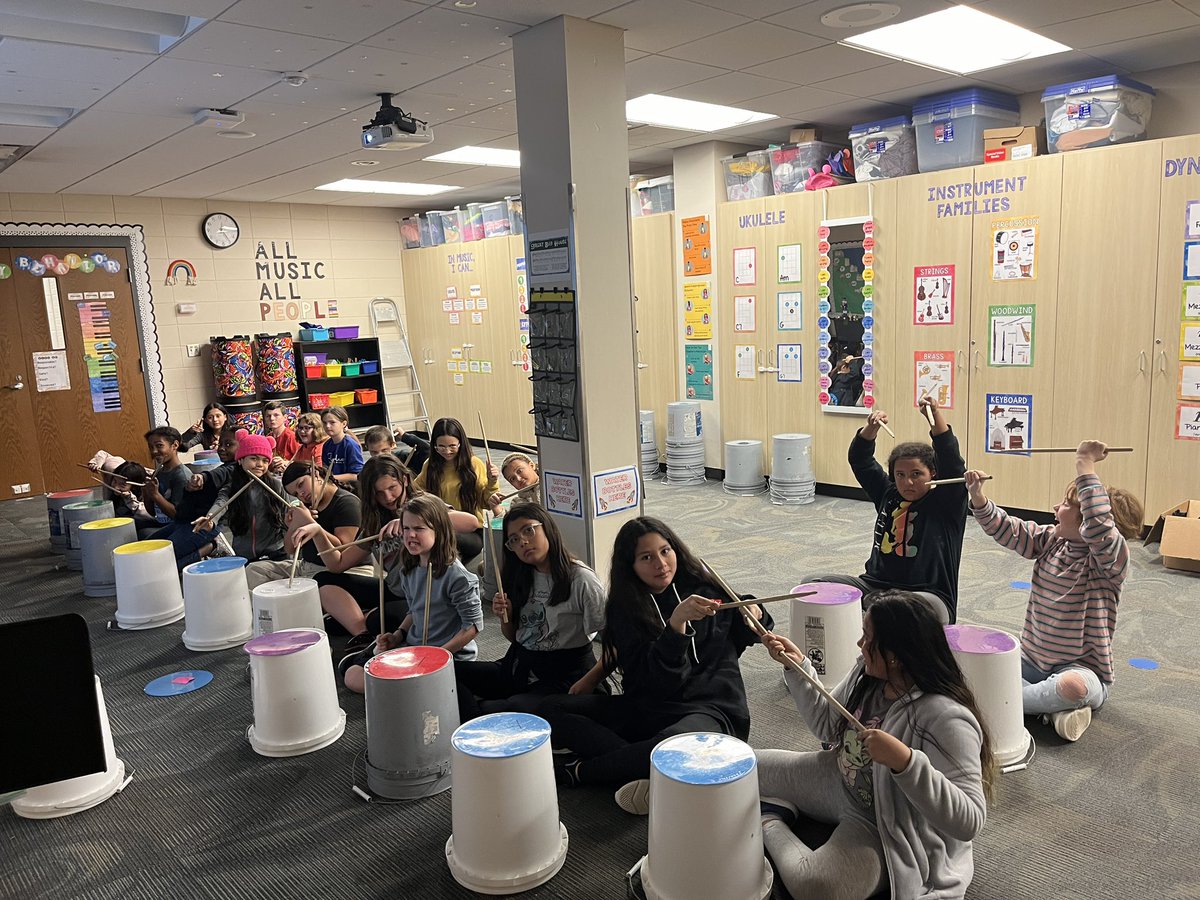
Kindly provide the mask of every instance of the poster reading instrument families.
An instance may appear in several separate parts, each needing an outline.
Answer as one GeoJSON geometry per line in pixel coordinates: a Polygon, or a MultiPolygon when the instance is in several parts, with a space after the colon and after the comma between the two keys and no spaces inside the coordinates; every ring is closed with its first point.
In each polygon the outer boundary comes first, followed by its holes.
{"type": "Polygon", "coordinates": [[[914,292],[913,325],[954,325],[954,289],[955,269],[953,265],[914,267],[914,292]]]}
{"type": "Polygon", "coordinates": [[[991,224],[993,235],[992,258],[992,281],[1002,281],[1036,279],[1037,242],[1038,220],[1036,216],[1010,219],[993,220],[991,224]]]}

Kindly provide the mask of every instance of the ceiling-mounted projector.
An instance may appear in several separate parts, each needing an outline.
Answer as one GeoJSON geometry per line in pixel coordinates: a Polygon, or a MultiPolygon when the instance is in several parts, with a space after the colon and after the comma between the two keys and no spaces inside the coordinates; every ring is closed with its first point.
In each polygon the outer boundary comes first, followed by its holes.
{"type": "Polygon", "coordinates": [[[427,123],[413,118],[391,103],[392,93],[380,93],[381,106],[370,123],[362,127],[361,145],[367,149],[405,150],[415,145],[427,144],[433,141],[434,136],[427,123]]]}

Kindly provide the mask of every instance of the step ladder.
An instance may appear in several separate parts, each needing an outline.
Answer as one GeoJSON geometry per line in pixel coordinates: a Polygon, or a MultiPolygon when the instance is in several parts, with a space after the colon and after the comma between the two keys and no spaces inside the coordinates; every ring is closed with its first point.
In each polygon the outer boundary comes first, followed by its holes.
{"type": "Polygon", "coordinates": [[[394,371],[406,372],[410,388],[398,391],[387,391],[388,397],[409,397],[414,415],[400,418],[393,418],[388,425],[394,429],[397,424],[405,425],[404,430],[413,430],[413,425],[422,426],[427,435],[431,429],[431,423],[421,389],[417,370],[413,363],[409,344],[397,304],[392,298],[378,297],[369,302],[369,318],[373,336],[379,339],[380,363],[381,372],[394,371]],[[390,334],[394,330],[393,338],[387,339],[381,332],[381,326],[386,326],[390,334]]]}

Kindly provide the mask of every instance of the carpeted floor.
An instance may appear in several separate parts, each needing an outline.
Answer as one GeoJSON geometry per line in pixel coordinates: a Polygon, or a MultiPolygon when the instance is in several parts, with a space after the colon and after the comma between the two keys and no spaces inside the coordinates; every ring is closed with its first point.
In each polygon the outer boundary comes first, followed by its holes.
{"type": "MultiPolygon", "coordinates": [[[[0,503],[0,622],[78,610],[88,621],[118,754],[136,774],[127,790],[91,811],[57,820],[29,821],[0,809],[0,898],[251,898],[468,897],[448,873],[443,848],[450,831],[450,793],[412,804],[366,804],[350,792],[351,771],[365,748],[363,698],[342,693],[348,724],[344,737],[326,750],[286,760],[256,756],[244,736],[252,715],[244,654],[239,650],[197,655],[181,645],[183,622],[146,632],[106,631],[115,604],[83,598],[78,573],[67,572],[48,548],[44,501],[0,503]],[[207,667],[216,678],[196,693],[170,699],[150,699],[141,688],[154,677],[189,667],[207,667]]],[[[1200,898],[1200,779],[1195,775],[1200,716],[1196,629],[1200,614],[1200,579],[1162,569],[1155,551],[1134,546],[1134,570],[1125,590],[1117,638],[1118,680],[1111,700],[1080,743],[1067,746],[1048,728],[1028,720],[1039,749],[1028,771],[1003,776],[997,801],[975,848],[976,875],[968,897],[993,900],[1115,897],[1200,898]],[[1159,662],[1154,671],[1130,667],[1131,656],[1159,662]]],[[[650,485],[645,509],[669,522],[740,590],[765,595],[783,593],[817,571],[862,572],[873,515],[867,503],[823,497],[800,509],[772,507],[766,498],[732,497],[713,482],[693,489],[650,485]]],[[[646,820],[622,814],[605,791],[579,790],[560,794],[560,812],[571,839],[566,865],[552,881],[524,897],[590,900],[625,897],[624,875],[646,850],[646,820]]],[[[1027,592],[1010,584],[1028,580],[1031,565],[995,545],[968,521],[960,583],[960,620],[1019,630],[1027,592]]],[[[742,657],[754,720],[751,738],[754,747],[815,748],[784,692],[778,667],[758,648],[742,657]]],[[[491,616],[480,642],[484,659],[499,656],[502,640],[491,616]]],[[[786,621],[785,603],[772,610],[786,621]]]]}

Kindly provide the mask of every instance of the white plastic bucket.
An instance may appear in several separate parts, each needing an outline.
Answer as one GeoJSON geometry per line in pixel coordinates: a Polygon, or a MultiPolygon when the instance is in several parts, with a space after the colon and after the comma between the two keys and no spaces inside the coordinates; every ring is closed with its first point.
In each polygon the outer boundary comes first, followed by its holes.
{"type": "Polygon", "coordinates": [[[61,512],[63,527],[67,535],[66,563],[69,569],[79,571],[83,569],[82,550],[78,529],[80,525],[86,522],[113,518],[115,508],[110,500],[85,500],[64,506],[61,512]]]}
{"type": "Polygon", "coordinates": [[[805,482],[815,479],[811,458],[811,450],[812,436],[808,434],[797,434],[789,433],[773,435],[773,456],[771,477],[773,482],[805,482]]]}
{"type": "Polygon", "coordinates": [[[526,713],[498,713],[480,717],[459,727],[452,736],[452,834],[444,848],[451,873],[460,884],[480,894],[507,895],[532,889],[551,879],[564,864],[568,845],[567,831],[560,821],[550,742],[550,725],[543,719],[526,713]]]}
{"type": "Polygon", "coordinates": [[[690,400],[673,402],[668,404],[668,422],[667,437],[668,443],[689,444],[702,440],[702,426],[700,405],[699,401],[690,400]]]}
{"type": "Polygon", "coordinates": [[[184,617],[185,611],[173,546],[169,540],[145,540],[126,544],[113,550],[113,558],[117,598],[116,620],[122,629],[139,630],[154,628],[173,623],[184,617]]]}
{"type": "Polygon", "coordinates": [[[764,900],[772,893],[773,873],[763,851],[756,758],[750,746],[735,737],[713,733],[691,733],[668,738],[657,745],[651,755],[648,837],[648,852],[641,862],[641,883],[648,900],[701,900],[705,898],[738,898],[742,900],[764,900]]]}
{"type": "Polygon", "coordinates": [[[400,648],[376,655],[364,666],[367,743],[367,784],[372,793],[392,799],[413,800],[435,795],[450,788],[451,737],[460,724],[452,654],[440,647],[421,646],[400,648]]]}
{"type": "Polygon", "coordinates": [[[197,651],[212,651],[230,648],[244,643],[252,637],[252,612],[245,568],[247,560],[241,557],[224,557],[200,561],[187,566],[183,571],[182,581],[186,618],[182,640],[186,648],[197,651]]]}
{"type": "Polygon", "coordinates": [[[763,461],[763,446],[760,440],[734,440],[725,442],[725,486],[731,488],[751,488],[761,490],[764,484],[763,461]]]}
{"type": "Polygon", "coordinates": [[[831,688],[841,681],[854,665],[861,654],[857,644],[862,634],[862,592],[853,586],[829,582],[816,582],[797,585],[790,593],[816,592],[809,596],[796,598],[790,602],[790,638],[807,656],[824,684],[831,688]]]}
{"type": "Polygon", "coordinates": [[[116,596],[116,584],[112,551],[120,546],[138,541],[133,519],[128,517],[116,517],[84,522],[78,526],[77,533],[81,548],[84,595],[89,598],[116,596]]]}
{"type": "Polygon", "coordinates": [[[328,638],[322,630],[301,628],[278,631],[254,638],[244,645],[244,650],[250,657],[251,685],[254,721],[247,731],[248,741],[258,754],[270,757],[289,757],[315,751],[335,742],[344,733],[346,714],[339,706],[333,668],[330,663],[328,638]]]}
{"type": "Polygon", "coordinates": [[[991,737],[992,749],[998,765],[1002,768],[1027,758],[1033,738],[1024,727],[1024,718],[1019,643],[1016,638],[1006,632],[973,625],[956,624],[944,626],[948,643],[974,695],[991,737]]]}
{"type": "Polygon", "coordinates": [[[51,548],[54,552],[65,553],[67,548],[68,539],[62,516],[62,510],[65,505],[82,502],[89,499],[102,499],[89,489],[77,489],[52,493],[47,496],[47,509],[51,548]]]}
{"type": "Polygon", "coordinates": [[[293,628],[312,628],[324,630],[324,618],[321,606],[318,586],[314,579],[297,577],[289,584],[288,579],[280,579],[259,585],[251,592],[252,602],[253,632],[255,636],[293,628]]]}

